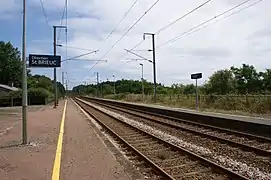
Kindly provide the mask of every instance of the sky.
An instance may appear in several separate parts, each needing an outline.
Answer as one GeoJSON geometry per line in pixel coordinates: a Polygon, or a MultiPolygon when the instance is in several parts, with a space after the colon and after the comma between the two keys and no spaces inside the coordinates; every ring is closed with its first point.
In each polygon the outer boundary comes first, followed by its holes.
{"type": "MultiPolygon", "coordinates": [[[[174,83],[180,83],[184,84],[195,83],[190,78],[191,73],[203,72],[203,78],[199,80],[199,84],[206,82],[215,71],[233,66],[239,67],[244,63],[253,65],[260,71],[270,68],[271,44],[271,18],[271,0],[251,0],[223,15],[218,15],[245,1],[246,0],[211,0],[200,8],[181,19],[176,20],[208,0],[196,0],[190,1],[176,0],[68,0],[67,35],[68,40],[66,45],[65,31],[57,32],[57,44],[64,45],[57,48],[57,54],[62,56],[62,60],[83,54],[91,51],[98,50],[97,52],[81,57],[80,59],[63,62],[62,67],[57,69],[57,77],[61,82],[62,71],[70,89],[76,85],[94,83],[96,77],[95,73],[99,72],[100,81],[113,80],[113,74],[116,79],[130,79],[141,80],[141,68],[140,63],[144,63],[144,79],[153,82],[153,64],[145,60],[138,61],[130,59],[141,59],[131,53],[127,53],[124,49],[132,49],[135,45],[140,44],[132,51],[151,61],[153,57],[152,48],[152,38],[148,35],[143,41],[143,33],[155,33],[156,60],[157,82],[167,85],[174,83]],[[214,19],[201,26],[197,26],[210,19],[214,19]]],[[[53,25],[60,25],[65,4],[65,0],[27,0],[27,24],[26,29],[27,39],[26,54],[53,54],[53,25]],[[44,12],[42,7],[41,2],[44,6],[44,12]]],[[[9,41],[21,50],[22,38],[22,2],[17,0],[0,0],[0,40],[9,41]]],[[[39,68],[31,68],[32,73],[53,77],[53,69],[39,68]]],[[[65,17],[62,25],[66,25],[65,17]]]]}

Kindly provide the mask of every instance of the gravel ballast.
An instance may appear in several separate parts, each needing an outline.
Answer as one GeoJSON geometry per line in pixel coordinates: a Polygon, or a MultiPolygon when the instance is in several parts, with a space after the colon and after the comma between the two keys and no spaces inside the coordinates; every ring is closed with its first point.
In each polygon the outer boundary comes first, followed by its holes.
{"type": "MultiPolygon", "coordinates": [[[[220,155],[212,149],[205,147],[202,146],[198,144],[194,144],[186,141],[179,136],[175,136],[169,133],[155,127],[145,124],[141,122],[136,121],[119,114],[100,107],[92,104],[94,107],[103,111],[113,116],[121,119],[125,122],[139,128],[144,130],[145,131],[153,134],[170,142],[187,149],[198,154],[207,158],[221,165],[241,174],[251,179],[271,179],[271,174],[268,172],[264,172],[255,167],[250,166],[245,163],[241,162],[226,155],[220,155]]],[[[87,102],[86,103],[90,104],[92,103],[87,102]]]]}

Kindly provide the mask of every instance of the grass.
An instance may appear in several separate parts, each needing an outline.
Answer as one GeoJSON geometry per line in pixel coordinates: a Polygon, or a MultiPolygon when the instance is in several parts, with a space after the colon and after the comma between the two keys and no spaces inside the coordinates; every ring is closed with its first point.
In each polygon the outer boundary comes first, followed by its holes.
{"type": "MultiPolygon", "coordinates": [[[[265,118],[271,117],[271,96],[267,95],[266,96],[262,95],[209,95],[203,96],[203,95],[199,97],[199,111],[220,113],[242,115],[258,117],[267,117],[265,118]]],[[[158,95],[156,104],[159,105],[172,107],[177,108],[182,108],[195,110],[196,105],[195,96],[191,95],[158,95]]],[[[131,102],[150,104],[154,104],[153,97],[148,95],[144,99],[144,103],[142,100],[142,95],[136,94],[127,94],[125,95],[115,95],[117,96],[111,95],[105,96],[105,98],[120,100],[131,102]]]]}

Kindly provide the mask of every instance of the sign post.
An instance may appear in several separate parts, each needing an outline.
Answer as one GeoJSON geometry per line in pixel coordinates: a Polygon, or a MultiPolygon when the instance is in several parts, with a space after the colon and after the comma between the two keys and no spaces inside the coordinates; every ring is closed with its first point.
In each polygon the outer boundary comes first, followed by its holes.
{"type": "Polygon", "coordinates": [[[198,110],[198,93],[197,80],[202,78],[202,73],[194,73],[196,74],[191,74],[191,79],[195,79],[196,81],[196,110],[198,110]]]}
{"type": "MultiPolygon", "coordinates": [[[[55,71],[57,67],[61,67],[61,56],[53,55],[45,55],[33,54],[29,54],[29,63],[28,67],[41,68],[54,68],[55,71]]],[[[56,93],[56,76],[54,76],[55,80],[54,85],[55,91],[56,93]]],[[[56,98],[57,98],[55,93],[55,108],[56,106],[56,98]]]]}
{"type": "Polygon", "coordinates": [[[29,54],[29,67],[49,68],[54,68],[54,80],[55,98],[55,107],[54,105],[55,109],[57,105],[57,91],[56,74],[56,69],[57,67],[61,67],[61,56],[53,55],[43,55],[33,54],[29,54]]]}

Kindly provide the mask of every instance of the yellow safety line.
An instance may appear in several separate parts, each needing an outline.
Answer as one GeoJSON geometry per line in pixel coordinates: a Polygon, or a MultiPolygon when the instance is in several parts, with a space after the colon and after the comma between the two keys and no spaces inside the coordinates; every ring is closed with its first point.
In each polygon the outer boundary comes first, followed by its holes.
{"type": "Polygon", "coordinates": [[[65,100],[64,110],[63,111],[61,123],[59,135],[58,140],[56,152],[55,157],[54,163],[52,176],[52,180],[59,180],[60,176],[60,168],[61,160],[62,146],[64,130],[65,116],[66,114],[67,100],[65,100]]]}

